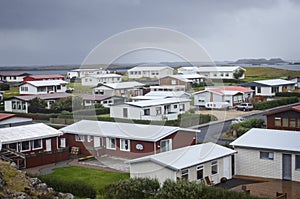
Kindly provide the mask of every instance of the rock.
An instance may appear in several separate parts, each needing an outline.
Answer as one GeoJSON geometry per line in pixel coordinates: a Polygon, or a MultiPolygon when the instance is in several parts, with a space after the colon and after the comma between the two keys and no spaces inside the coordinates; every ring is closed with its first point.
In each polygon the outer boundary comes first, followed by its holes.
{"type": "Polygon", "coordinates": [[[65,199],[74,199],[75,197],[70,193],[62,193],[60,192],[58,196],[60,197],[58,198],[65,199]]]}
{"type": "Polygon", "coordinates": [[[31,185],[34,187],[39,184],[43,182],[39,179],[37,178],[31,178],[31,185]]]}
{"type": "Polygon", "coordinates": [[[46,183],[40,183],[35,186],[35,187],[37,190],[44,191],[48,191],[48,187],[46,183]]]}
{"type": "Polygon", "coordinates": [[[10,163],[11,167],[17,168],[17,166],[15,162],[12,162],[10,163]]]}

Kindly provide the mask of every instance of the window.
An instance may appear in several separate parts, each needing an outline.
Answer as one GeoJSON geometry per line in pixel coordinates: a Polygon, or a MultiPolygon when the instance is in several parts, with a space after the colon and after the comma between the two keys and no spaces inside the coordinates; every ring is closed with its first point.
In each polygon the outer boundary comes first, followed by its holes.
{"type": "Polygon", "coordinates": [[[57,90],[60,90],[61,89],[61,85],[57,85],[57,90]]]}
{"type": "Polygon", "coordinates": [[[42,149],[42,140],[40,139],[36,139],[38,140],[34,140],[33,143],[33,149],[42,149]]]}
{"type": "Polygon", "coordinates": [[[197,180],[199,180],[203,179],[204,173],[204,169],[203,165],[200,165],[196,167],[197,176],[197,180]]]}
{"type": "Polygon", "coordinates": [[[123,117],[126,118],[128,117],[128,109],[127,108],[123,108],[123,117]]]}
{"type": "Polygon", "coordinates": [[[176,85],[176,80],[171,80],[171,85],[176,85]]]}
{"type": "Polygon", "coordinates": [[[28,87],[23,86],[22,88],[21,86],[21,91],[28,91],[28,87]]]}
{"type": "Polygon", "coordinates": [[[160,144],[161,152],[164,152],[172,150],[172,140],[170,139],[166,140],[162,140],[160,144]]]}
{"type": "Polygon", "coordinates": [[[260,159],[273,160],[274,158],[274,153],[272,152],[265,152],[261,151],[260,154],[260,159]]]}
{"type": "Polygon", "coordinates": [[[296,118],[290,118],[289,123],[289,127],[296,127],[296,118]]]}
{"type": "Polygon", "coordinates": [[[216,160],[214,161],[212,161],[211,164],[211,174],[213,175],[218,173],[218,161],[216,160]]]}
{"type": "Polygon", "coordinates": [[[145,115],[150,115],[150,109],[145,109],[143,110],[144,114],[145,115]]]}
{"type": "Polygon", "coordinates": [[[182,179],[187,180],[188,180],[188,169],[185,169],[181,171],[181,175],[182,179]]]}
{"type": "Polygon", "coordinates": [[[66,138],[60,138],[60,148],[65,148],[66,146],[66,138]]]}
{"type": "Polygon", "coordinates": [[[87,142],[91,142],[92,140],[92,136],[88,135],[87,138],[87,142]]]}
{"type": "Polygon", "coordinates": [[[115,151],[116,147],[116,139],[114,138],[106,138],[106,145],[107,149],[114,149],[115,151]]]}
{"type": "Polygon", "coordinates": [[[156,115],[161,115],[162,111],[162,108],[160,107],[156,107],[156,115]]]}
{"type": "Polygon", "coordinates": [[[257,87],[257,93],[261,93],[261,87],[257,87]]]}
{"type": "Polygon", "coordinates": [[[295,168],[296,170],[300,170],[300,155],[295,155],[295,168]]]}
{"type": "Polygon", "coordinates": [[[284,127],[288,127],[289,123],[288,118],[282,118],[282,126],[284,127]]]}
{"type": "Polygon", "coordinates": [[[29,141],[25,141],[21,143],[21,152],[30,151],[30,142],[29,141]]]}
{"type": "Polygon", "coordinates": [[[281,117],[275,117],[275,126],[281,126],[281,117]]]}
{"type": "Polygon", "coordinates": [[[215,73],[212,75],[215,77],[217,77],[217,74],[215,73]]]}
{"type": "Polygon", "coordinates": [[[224,75],[227,77],[230,75],[227,73],[224,75]]]}
{"type": "Polygon", "coordinates": [[[12,143],[8,145],[9,150],[10,149],[14,149],[13,150],[17,151],[17,144],[16,143],[12,143]]]}
{"type": "Polygon", "coordinates": [[[179,109],[179,111],[185,111],[185,104],[180,104],[179,109]]]}
{"type": "Polygon", "coordinates": [[[297,127],[300,128],[300,118],[298,118],[297,123],[297,127]]]}
{"type": "Polygon", "coordinates": [[[120,150],[125,151],[130,151],[130,140],[124,139],[120,139],[120,150]]]}
{"type": "Polygon", "coordinates": [[[76,135],[75,138],[76,141],[79,141],[84,142],[84,135],[76,135]]]}
{"type": "Polygon", "coordinates": [[[173,108],[176,109],[177,109],[178,106],[177,105],[173,105],[173,108]]]}

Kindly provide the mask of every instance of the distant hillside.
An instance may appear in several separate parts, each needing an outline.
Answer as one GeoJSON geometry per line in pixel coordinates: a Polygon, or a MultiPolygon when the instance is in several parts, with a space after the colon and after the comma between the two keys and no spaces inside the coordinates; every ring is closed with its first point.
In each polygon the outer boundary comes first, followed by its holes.
{"type": "Polygon", "coordinates": [[[243,64],[260,65],[265,64],[272,65],[285,63],[289,63],[285,61],[280,58],[273,58],[268,60],[263,58],[260,59],[240,59],[235,62],[232,63],[235,64],[243,64]]]}
{"type": "Polygon", "coordinates": [[[245,67],[246,71],[245,76],[246,74],[246,78],[257,78],[255,77],[262,78],[284,78],[295,77],[300,76],[300,71],[286,70],[274,68],[268,67],[245,67]]]}

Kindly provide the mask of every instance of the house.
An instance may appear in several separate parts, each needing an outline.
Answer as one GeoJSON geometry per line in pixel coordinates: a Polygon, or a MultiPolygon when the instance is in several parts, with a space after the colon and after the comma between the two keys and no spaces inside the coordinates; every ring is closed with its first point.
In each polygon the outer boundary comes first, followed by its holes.
{"type": "Polygon", "coordinates": [[[144,84],[135,81],[131,81],[129,82],[110,83],[109,83],[101,85],[93,89],[95,94],[105,95],[114,96],[119,96],[129,98],[136,96],[144,95],[143,94],[143,90],[144,84]]]}
{"type": "Polygon", "coordinates": [[[87,155],[101,156],[105,155],[130,159],[159,153],[187,146],[196,144],[196,133],[198,130],[185,129],[178,127],[165,126],[149,125],[145,125],[129,123],[107,122],[87,120],[82,120],[61,129],[67,141],[67,146],[72,147],[79,147],[79,153],[87,155]]]}
{"type": "Polygon", "coordinates": [[[162,185],[165,180],[169,179],[176,182],[178,179],[182,179],[199,182],[204,181],[204,177],[208,177],[216,184],[220,182],[222,178],[231,179],[232,177],[232,156],[235,152],[234,150],[209,142],[207,143],[189,146],[162,153],[139,158],[128,161],[130,165],[130,177],[133,178],[143,177],[157,179],[162,185]]]}
{"type": "Polygon", "coordinates": [[[123,104],[125,102],[125,98],[123,97],[118,96],[104,95],[85,94],[81,95],[81,96],[83,100],[83,106],[86,107],[94,106],[97,104],[101,104],[105,107],[109,107],[113,105],[123,104]]]}
{"type": "Polygon", "coordinates": [[[191,80],[184,78],[180,75],[170,75],[159,79],[159,86],[184,86],[186,91],[190,89],[192,85],[193,81],[194,80],[191,80]]]}
{"type": "Polygon", "coordinates": [[[185,91],[185,86],[183,85],[165,85],[161,86],[150,86],[150,91],[185,91]]]}
{"type": "Polygon", "coordinates": [[[207,103],[211,102],[218,103],[228,102],[229,107],[233,107],[243,102],[248,102],[253,98],[253,94],[254,92],[252,89],[239,86],[230,86],[226,87],[208,87],[204,90],[193,93],[194,99],[194,105],[198,107],[204,107],[207,103]]]}
{"type": "Polygon", "coordinates": [[[270,129],[289,130],[293,130],[300,131],[300,106],[292,106],[294,107],[289,107],[276,110],[269,112],[268,111],[265,115],[267,118],[267,128],[270,129]]]}
{"type": "Polygon", "coordinates": [[[182,67],[178,69],[178,73],[181,74],[194,74],[196,73],[203,76],[208,79],[236,79],[234,74],[240,72],[241,74],[242,75],[238,78],[240,79],[244,79],[245,77],[245,71],[247,70],[239,66],[216,66],[204,67],[200,66],[202,67],[182,67]]]}
{"type": "Polygon", "coordinates": [[[239,85],[248,88],[250,88],[255,91],[255,96],[274,97],[276,93],[281,92],[289,92],[295,89],[295,84],[294,82],[280,79],[272,79],[268,80],[261,80],[247,83],[241,84],[239,85]]]}
{"type": "Polygon", "coordinates": [[[0,128],[10,127],[19,126],[23,125],[32,124],[32,118],[22,117],[18,116],[15,114],[0,113],[0,128]]]}
{"type": "Polygon", "coordinates": [[[55,93],[66,92],[67,88],[66,86],[68,83],[68,82],[61,80],[43,80],[41,81],[28,81],[23,83],[19,86],[19,90],[21,95],[33,95],[40,94],[55,93]]]}
{"type": "Polygon", "coordinates": [[[57,162],[67,160],[69,155],[69,150],[66,146],[66,142],[65,138],[61,138],[62,132],[53,128],[42,123],[35,123],[37,124],[32,124],[21,126],[5,128],[0,128],[0,157],[5,160],[16,163],[16,164],[20,169],[33,167],[57,162]]]}
{"type": "Polygon", "coordinates": [[[31,75],[24,77],[23,82],[34,81],[49,80],[64,80],[64,76],[59,74],[41,74],[39,75],[31,75]]]}
{"type": "Polygon", "coordinates": [[[192,101],[188,99],[172,98],[168,98],[164,99],[145,100],[134,102],[126,102],[122,105],[110,106],[110,117],[117,118],[129,119],[142,120],[155,120],[159,121],[166,120],[174,120],[178,119],[178,115],[184,113],[190,109],[190,101],[192,101]]]}
{"type": "Polygon", "coordinates": [[[86,76],[82,78],[81,79],[82,85],[85,86],[98,86],[98,84],[115,83],[121,82],[122,80],[122,76],[117,74],[98,74],[96,75],[86,76]]]}
{"type": "Polygon", "coordinates": [[[18,72],[14,73],[0,73],[0,80],[5,82],[14,83],[22,82],[24,77],[28,76],[29,75],[31,74],[27,73],[21,72],[18,72]]]}
{"type": "Polygon", "coordinates": [[[300,89],[300,76],[298,77],[296,77],[288,80],[295,83],[295,87],[299,89],[300,89]]]}
{"type": "Polygon", "coordinates": [[[166,76],[170,75],[174,75],[173,74],[174,69],[168,66],[161,66],[153,65],[149,66],[143,65],[144,66],[139,66],[132,68],[127,71],[128,73],[128,78],[132,78],[136,79],[141,78],[155,78],[159,79],[166,76]]]}
{"type": "Polygon", "coordinates": [[[140,96],[132,97],[131,99],[134,101],[146,100],[161,99],[172,98],[189,99],[191,98],[191,96],[190,94],[183,91],[150,91],[150,92],[144,95],[145,96],[140,96]]]}
{"type": "Polygon", "coordinates": [[[68,72],[67,75],[67,79],[71,79],[75,77],[76,78],[82,78],[88,76],[100,74],[106,74],[110,73],[110,71],[101,69],[102,68],[98,69],[94,69],[90,68],[89,69],[85,68],[78,68],[80,69],[75,69],[68,72]]]}
{"type": "Polygon", "coordinates": [[[235,174],[241,176],[245,176],[265,178],[280,179],[285,180],[300,181],[300,147],[299,143],[300,137],[300,131],[277,130],[253,128],[230,144],[237,152],[235,156],[235,174]]]}
{"type": "Polygon", "coordinates": [[[29,101],[35,98],[39,98],[45,100],[47,103],[47,109],[50,109],[52,104],[57,100],[63,98],[71,97],[73,95],[66,93],[54,93],[50,94],[33,95],[19,96],[15,96],[4,101],[4,110],[7,112],[27,113],[28,113],[29,101]]]}

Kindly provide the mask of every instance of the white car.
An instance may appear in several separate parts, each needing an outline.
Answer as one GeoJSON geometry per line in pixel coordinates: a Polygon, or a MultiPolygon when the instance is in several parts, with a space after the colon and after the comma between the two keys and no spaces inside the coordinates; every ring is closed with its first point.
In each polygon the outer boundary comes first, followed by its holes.
{"type": "Polygon", "coordinates": [[[232,120],[232,124],[240,123],[241,122],[245,121],[245,118],[242,117],[238,117],[232,120]]]}

